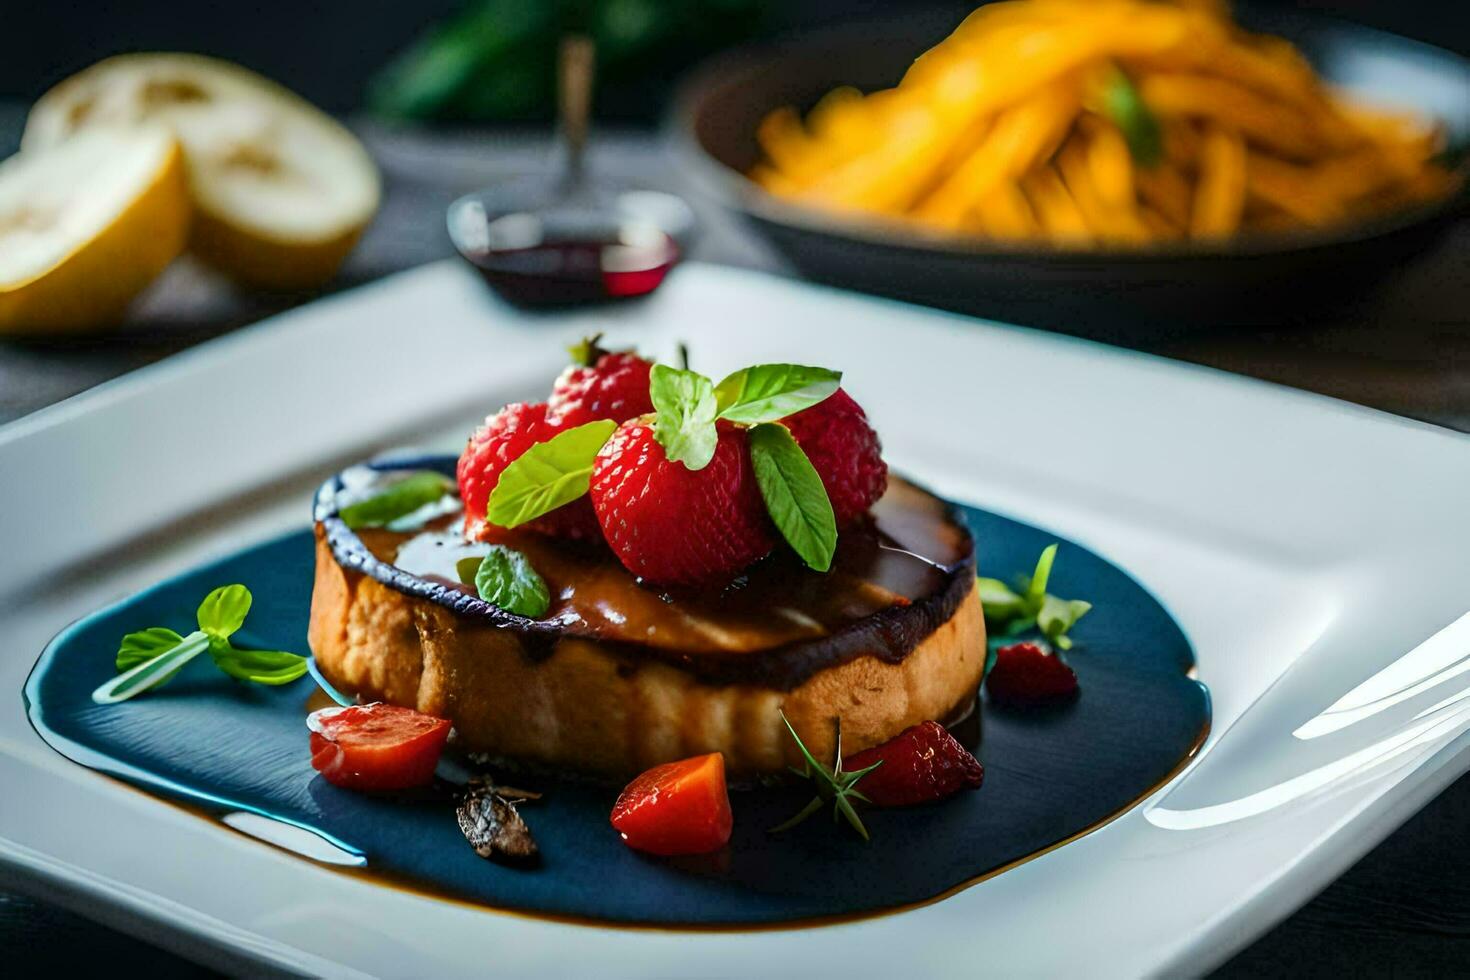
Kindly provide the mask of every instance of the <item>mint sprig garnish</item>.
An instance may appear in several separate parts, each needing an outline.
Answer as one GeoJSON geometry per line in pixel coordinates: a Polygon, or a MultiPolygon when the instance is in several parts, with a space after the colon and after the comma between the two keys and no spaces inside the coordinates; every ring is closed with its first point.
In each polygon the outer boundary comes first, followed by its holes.
{"type": "Polygon", "coordinates": [[[338,516],[350,529],[384,526],[442,498],[454,490],[454,483],[447,477],[436,472],[425,471],[414,473],[393,483],[381,492],[341,509],[338,516]]]}
{"type": "Polygon", "coordinates": [[[824,573],[830,569],[837,542],[837,530],[833,508],[820,477],[807,456],[784,425],[772,422],[755,425],[748,432],[749,450],[756,481],[773,522],[793,549],[809,567],[824,573]]]}
{"type": "Polygon", "coordinates": [[[716,425],[717,405],[712,381],[696,372],[655,364],[650,371],[650,398],[656,413],[654,437],[670,460],[683,463],[690,470],[697,471],[708,465],[714,455],[718,439],[716,425]]]}
{"type": "Polygon", "coordinates": [[[841,382],[841,373],[824,368],[791,364],[761,364],[741,369],[721,380],[715,389],[719,417],[730,421],[751,425],[778,420],[815,405],[835,393],[841,382]]]}
{"type": "Polygon", "coordinates": [[[487,521],[500,527],[513,528],[528,522],[580,497],[588,492],[593,466],[598,452],[618,427],[613,420],[597,420],[563,431],[545,442],[532,446],[503,470],[487,501],[487,521]]]}
{"type": "Polygon", "coordinates": [[[471,556],[458,560],[456,570],[462,581],[472,581],[480,598],[509,612],[532,618],[539,618],[545,615],[550,605],[549,590],[544,580],[523,553],[504,546],[492,544],[484,557],[471,556]]]}
{"type": "Polygon", "coordinates": [[[883,764],[882,760],[860,770],[844,773],[841,740],[841,717],[835,720],[836,732],[833,764],[829,767],[817,761],[805,745],[783,712],[778,713],[804,759],[803,769],[789,767],[791,772],[815,783],[816,795],[807,805],[790,819],[770,829],[769,833],[779,833],[797,826],[830,802],[833,806],[834,821],[841,817],[866,841],[870,836],[853,806],[853,801],[872,802],[855,787],[862,778],[883,764]]]}
{"type": "Polygon", "coordinates": [[[987,625],[995,635],[1009,637],[1017,636],[1035,628],[1057,649],[1068,650],[1074,645],[1068,631],[1093,607],[1088,601],[1062,599],[1046,592],[1058,545],[1054,543],[1043,550],[1031,576],[1018,576],[1015,590],[999,579],[977,577],[977,591],[982,604],[987,625]]]}
{"type": "Polygon", "coordinates": [[[124,635],[114,662],[121,673],[93,691],[92,700],[99,704],[115,704],[168,682],[185,664],[207,651],[218,669],[239,680],[272,685],[286,684],[306,674],[306,658],[288,652],[239,649],[231,644],[230,637],[242,627],[252,605],[252,595],[244,585],[235,584],[214,589],[199,606],[195,616],[199,629],[185,637],[166,627],[155,627],[124,635]]]}
{"type": "Polygon", "coordinates": [[[1104,114],[1116,124],[1123,135],[1131,156],[1140,167],[1150,168],[1156,166],[1162,159],[1163,150],[1162,131],[1158,119],[1148,107],[1131,79],[1120,67],[1112,66],[1108,72],[1101,93],[1101,108],[1104,114]]]}

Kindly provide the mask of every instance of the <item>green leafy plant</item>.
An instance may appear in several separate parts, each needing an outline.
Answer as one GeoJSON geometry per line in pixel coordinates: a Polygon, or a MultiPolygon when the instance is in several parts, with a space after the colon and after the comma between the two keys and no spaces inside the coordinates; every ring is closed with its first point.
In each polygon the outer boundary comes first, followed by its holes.
{"type": "Polygon", "coordinates": [[[1129,76],[1120,68],[1112,66],[1105,77],[1100,96],[1100,108],[1121,130],[1132,157],[1139,166],[1150,168],[1161,162],[1163,149],[1161,126],[1157,118],[1149,108],[1129,76]]]}
{"type": "Polygon", "coordinates": [[[827,766],[815,759],[782,711],[779,716],[804,759],[803,768],[789,767],[791,772],[812,782],[816,791],[814,798],[790,819],[770,829],[769,833],[780,833],[799,825],[830,802],[833,806],[834,823],[841,817],[865,840],[871,839],[853,805],[853,801],[870,802],[856,787],[861,779],[883,764],[882,760],[860,770],[845,772],[842,767],[843,762],[840,717],[835,721],[836,731],[833,765],[827,766]]]}
{"type": "Polygon", "coordinates": [[[751,425],[777,420],[817,404],[836,392],[841,382],[841,373],[824,368],[790,364],[764,364],[741,369],[721,380],[714,388],[720,418],[751,425]]]}
{"type": "MultiPolygon", "coordinates": [[[[649,372],[654,435],[668,459],[697,472],[710,464],[718,444],[718,420],[748,428],[751,461],[762,497],[776,527],[809,568],[828,572],[836,549],[837,531],[831,503],[815,468],[790,433],[778,420],[823,401],[838,389],[842,374],[825,368],[788,364],[764,364],[743,368],[718,383],[694,371],[656,363],[649,372]]],[[[533,447],[504,469],[488,500],[487,520],[502,527],[515,528],[587,494],[597,454],[616,429],[616,423],[607,420],[584,424],[533,447]]],[[[578,346],[575,353],[590,357],[599,338],[595,337],[578,346]]]]}
{"type": "Polygon", "coordinates": [[[454,490],[454,483],[448,477],[436,472],[425,471],[414,473],[393,483],[381,492],[341,509],[338,515],[349,528],[354,529],[387,525],[429,504],[435,503],[454,490]]]}
{"type": "Polygon", "coordinates": [[[543,578],[538,574],[525,555],[502,545],[490,545],[484,557],[472,556],[460,559],[456,564],[456,570],[462,581],[474,583],[480,598],[510,612],[532,618],[543,617],[550,607],[549,590],[543,578]]]}
{"type": "Polygon", "coordinates": [[[487,520],[499,526],[513,529],[580,497],[587,493],[597,452],[617,428],[617,423],[610,420],[597,420],[562,432],[551,439],[531,447],[502,472],[487,501],[487,520]]]}
{"type": "Polygon", "coordinates": [[[695,372],[657,364],[650,371],[650,397],[656,413],[654,436],[670,460],[683,463],[690,470],[700,470],[707,466],[715,454],[718,438],[716,426],[717,406],[713,383],[707,378],[695,372]]]}
{"type": "Polygon", "coordinates": [[[1031,575],[1018,576],[1015,590],[999,579],[977,577],[977,589],[984,611],[987,626],[995,636],[1014,637],[1033,629],[1039,631],[1046,640],[1059,649],[1068,650],[1074,645],[1068,631],[1092,608],[1091,602],[1062,599],[1050,594],[1046,590],[1059,546],[1054,543],[1043,550],[1031,575]]]}
{"type": "Polygon", "coordinates": [[[834,512],[820,476],[786,427],[776,423],[761,423],[751,428],[748,435],[751,460],[757,483],[771,518],[786,540],[809,567],[824,572],[830,569],[837,542],[837,530],[834,512]]]}
{"type": "Polygon", "coordinates": [[[207,651],[217,668],[238,680],[269,685],[287,684],[306,674],[306,658],[289,652],[241,649],[230,643],[230,637],[242,627],[254,600],[244,585],[234,584],[215,589],[202,601],[195,615],[199,629],[185,637],[167,627],[153,627],[123,636],[114,663],[120,674],[96,689],[91,697],[96,704],[110,704],[123,701],[168,682],[188,662],[207,651]]]}

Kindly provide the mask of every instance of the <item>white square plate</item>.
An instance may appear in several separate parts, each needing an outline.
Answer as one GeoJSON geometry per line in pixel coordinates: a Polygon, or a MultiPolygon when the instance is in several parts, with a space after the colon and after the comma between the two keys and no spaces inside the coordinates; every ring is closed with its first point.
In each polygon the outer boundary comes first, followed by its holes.
{"type": "Polygon", "coordinates": [[[1329,400],[1091,344],[732,270],[688,265],[645,303],[546,318],[517,313],[495,302],[466,268],[439,263],[279,316],[0,429],[0,636],[0,859],[5,877],[212,962],[333,974],[820,975],[833,962],[852,975],[1203,972],[1297,906],[1463,771],[1470,721],[1470,438],[1329,400]],[[25,719],[19,690],[44,643],[69,621],[172,573],[307,520],[310,488],[342,464],[404,442],[454,449],[480,414],[543,387],[564,361],[562,345],[594,329],[658,353],[686,340],[707,374],[761,359],[840,365],[882,432],[891,463],[951,496],[1052,528],[1118,562],[1166,604],[1189,635],[1214,698],[1214,732],[1192,767],[1142,804],[1093,834],[931,906],[860,922],[812,929],[691,934],[567,925],[433,900],[360,882],[194,816],[64,760],[39,740],[25,719]]]}

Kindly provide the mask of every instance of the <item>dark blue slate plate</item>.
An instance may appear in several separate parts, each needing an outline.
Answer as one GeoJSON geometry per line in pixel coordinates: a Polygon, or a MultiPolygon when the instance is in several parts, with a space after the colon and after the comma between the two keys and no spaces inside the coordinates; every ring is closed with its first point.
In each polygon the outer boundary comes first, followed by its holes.
{"type": "MultiPolygon", "coordinates": [[[[335,788],[316,777],[309,765],[304,717],[314,686],[309,678],[277,690],[240,685],[197,660],[166,688],[115,706],[95,706],[89,693],[113,673],[113,657],[122,634],[156,624],[188,631],[200,598],[217,585],[241,581],[256,600],[239,645],[304,651],[312,581],[313,537],[304,530],[249,548],[175,578],[71,625],[49,644],[25,686],[30,718],[41,736],[66,757],[212,815],[241,810],[263,813],[310,829],[366,860],[366,867],[345,873],[378,876],[458,899],[557,917],[692,928],[789,923],[872,914],[930,900],[1087,831],[1127,808],[1175,772],[1201,740],[1210,720],[1207,689],[1186,675],[1195,662],[1186,637],[1164,609],[1125,573],[1077,545],[1062,543],[1052,579],[1054,593],[1093,600],[1095,609],[1076,629],[1077,648],[1067,657],[1081,679],[1082,695],[1075,703],[1045,714],[1012,714],[986,704],[979,756],[987,769],[984,788],[935,806],[865,813],[871,844],[821,817],[777,838],[765,833],[810,798],[800,787],[732,793],[736,828],[728,851],[708,858],[672,862],[642,857],[623,846],[606,821],[616,790],[569,783],[535,782],[547,798],[522,807],[545,856],[539,870],[513,870],[478,859],[458,832],[451,804],[444,800],[410,802],[368,798],[335,788]]],[[[1039,551],[1057,536],[984,511],[966,508],[985,574],[1006,578],[1031,568],[1039,551]]]]}

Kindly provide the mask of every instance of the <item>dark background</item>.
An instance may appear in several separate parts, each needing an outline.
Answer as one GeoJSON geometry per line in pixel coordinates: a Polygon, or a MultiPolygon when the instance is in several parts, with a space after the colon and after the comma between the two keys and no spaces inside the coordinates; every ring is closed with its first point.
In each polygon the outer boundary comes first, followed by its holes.
{"type": "MultiPolygon", "coordinates": [[[[0,4],[0,95],[31,100],[57,81],[107,55],[132,50],[186,50],[228,57],[277,80],[331,111],[349,112],[361,106],[366,79],[426,26],[459,6],[459,0],[244,0],[226,3],[183,0],[137,0],[129,3],[104,0],[3,0],[0,4]]],[[[1460,0],[1297,0],[1283,5],[1326,12],[1470,54],[1470,4],[1460,0]]],[[[764,32],[779,32],[858,17],[877,17],[908,7],[937,6],[930,0],[771,0],[764,32]]],[[[628,0],[660,7],[658,0],[628,0]]],[[[960,12],[975,4],[958,3],[960,12]]]]}
{"type": "MultiPolygon", "coordinates": [[[[67,75],[107,55],[129,50],[189,50],[226,57],[271,76],[335,113],[359,116],[370,76],[430,23],[458,6],[458,0],[242,0],[226,3],[157,0],[128,3],[75,0],[0,0],[0,117],[10,114],[0,136],[0,153],[9,148],[24,104],[67,75]]],[[[1470,976],[1470,849],[1463,844],[1470,817],[1469,777],[1462,779],[1309,904],[1226,964],[1222,976],[1470,976]]],[[[1460,392],[1465,374],[1430,374],[1429,362],[1464,359],[1464,310],[1445,312],[1440,304],[1426,301],[1395,316],[1419,324],[1420,331],[1396,364],[1372,346],[1372,331],[1389,325],[1375,320],[1359,333],[1306,334],[1288,344],[1269,336],[1238,356],[1240,370],[1464,426],[1458,413],[1409,410],[1422,399],[1425,377],[1435,377],[1460,392]],[[1339,360],[1365,381],[1339,391],[1329,378],[1295,374],[1294,362],[1316,362],[1335,377],[1339,360]],[[1366,374],[1367,362],[1380,366],[1377,374],[1366,374]]],[[[0,891],[0,952],[10,975],[60,975],[106,968],[164,977],[200,974],[203,969],[39,900],[0,891]]],[[[1470,3],[1463,0],[1299,0],[1289,6],[1319,10],[1470,54],[1470,3]]],[[[848,19],[878,17],[912,5],[899,0],[773,0],[759,33],[782,33],[848,19]]],[[[175,349],[171,339],[163,350],[135,355],[75,352],[68,366],[78,371],[76,357],[107,361],[98,370],[110,374],[175,349]]],[[[642,102],[624,103],[617,115],[652,124],[663,109],[655,93],[642,102]]],[[[1441,259],[1439,277],[1425,279],[1463,296],[1464,263],[1441,259]]],[[[1231,355],[1198,355],[1187,349],[1165,353],[1232,368],[1231,355]]],[[[31,408],[59,394],[22,400],[31,408]]],[[[671,90],[658,78],[650,93],[671,90]]],[[[626,0],[656,6],[660,0],[626,0]]]]}

